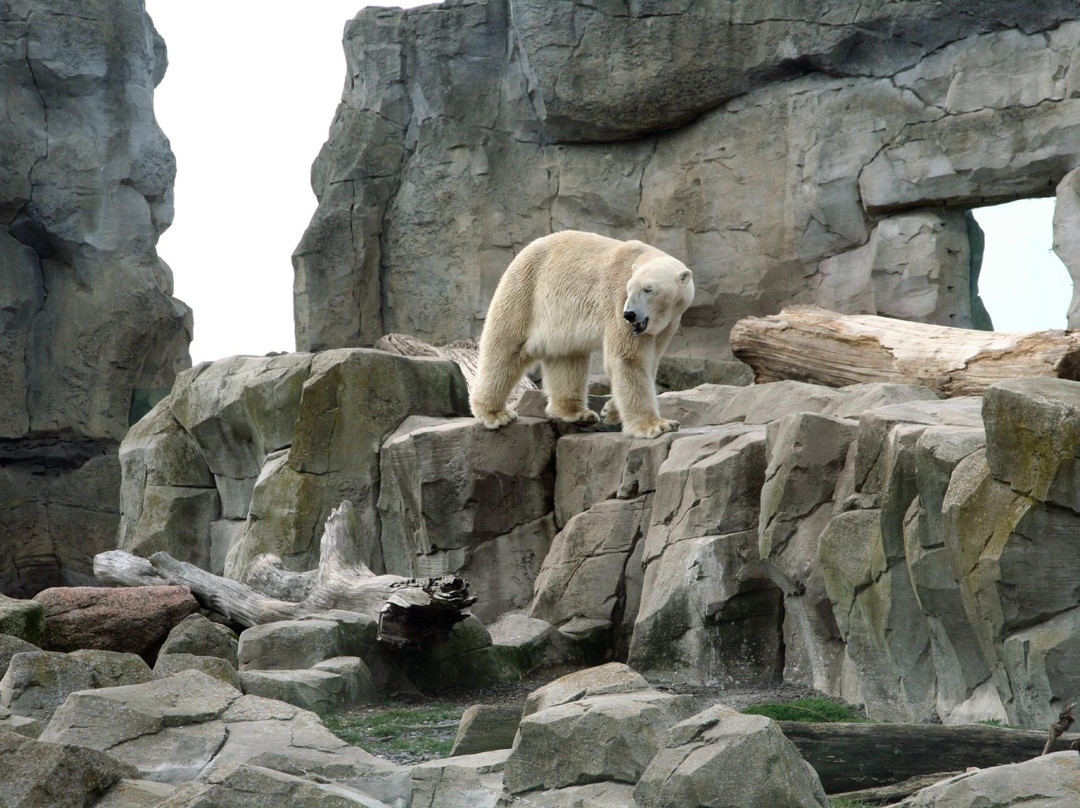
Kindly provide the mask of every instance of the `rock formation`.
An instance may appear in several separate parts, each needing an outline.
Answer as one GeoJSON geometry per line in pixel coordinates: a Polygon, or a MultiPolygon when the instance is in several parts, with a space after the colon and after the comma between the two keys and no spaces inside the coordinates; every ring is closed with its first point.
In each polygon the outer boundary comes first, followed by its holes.
{"type": "Polygon", "coordinates": [[[120,473],[116,451],[133,415],[151,397],[171,387],[176,372],[190,365],[187,348],[192,326],[190,310],[172,296],[172,272],[155,254],[156,239],[172,220],[173,154],[153,115],[152,95],[166,68],[166,49],[139,0],[72,2],[68,0],[3,0],[0,4],[0,79],[5,89],[0,102],[0,458],[0,591],[27,596],[56,583],[93,583],[90,561],[95,552],[114,546],[120,473]]]}
{"type": "Polygon", "coordinates": [[[787,303],[814,303],[846,313],[873,313],[946,325],[988,327],[977,293],[980,235],[967,208],[1057,192],[1063,202],[1055,241],[1073,277],[1080,278],[1075,232],[1076,180],[1065,176],[1080,164],[1079,100],[1070,59],[1080,35],[1076,6],[1063,0],[1030,5],[984,0],[959,7],[943,3],[757,2],[594,3],[583,0],[484,0],[403,10],[365,9],[345,29],[348,74],[342,100],[311,176],[320,206],[294,256],[296,337],[301,350],[371,344],[386,331],[402,331],[436,343],[479,335],[489,299],[502,272],[522,245],[553,230],[575,228],[648,241],[684,260],[694,271],[699,294],[669,352],[682,356],[728,358],[727,333],[737,318],[775,313],[787,303]]]}

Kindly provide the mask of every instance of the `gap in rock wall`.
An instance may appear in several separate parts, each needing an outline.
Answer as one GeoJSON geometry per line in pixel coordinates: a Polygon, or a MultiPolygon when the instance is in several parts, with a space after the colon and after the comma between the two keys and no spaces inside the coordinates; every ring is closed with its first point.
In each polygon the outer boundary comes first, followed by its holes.
{"type": "Polygon", "coordinates": [[[1066,328],[1069,305],[1073,292],[1073,283],[1065,266],[1053,250],[1053,221],[1055,202],[1053,197],[1024,199],[975,209],[971,212],[984,232],[985,241],[981,270],[978,279],[978,291],[991,317],[994,330],[1004,332],[1034,331],[1066,328]]]}

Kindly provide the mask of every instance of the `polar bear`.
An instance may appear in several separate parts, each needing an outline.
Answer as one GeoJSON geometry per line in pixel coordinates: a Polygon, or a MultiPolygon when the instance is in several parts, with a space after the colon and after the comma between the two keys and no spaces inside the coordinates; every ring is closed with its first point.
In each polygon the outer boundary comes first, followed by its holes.
{"type": "Polygon", "coordinates": [[[518,415],[505,407],[508,395],[529,366],[541,361],[548,416],[579,425],[595,424],[601,416],[587,408],[587,378],[591,352],[603,348],[605,368],[611,380],[612,398],[602,413],[606,423],[623,423],[623,431],[633,436],[650,438],[678,429],[678,422],[659,417],[655,388],[657,364],[694,297],[692,273],[683,263],[658,249],[638,241],[621,241],[586,232],[562,231],[533,241],[509,264],[494,293],[480,341],[478,369],[470,399],[472,413],[490,430],[513,422],[518,415]]]}

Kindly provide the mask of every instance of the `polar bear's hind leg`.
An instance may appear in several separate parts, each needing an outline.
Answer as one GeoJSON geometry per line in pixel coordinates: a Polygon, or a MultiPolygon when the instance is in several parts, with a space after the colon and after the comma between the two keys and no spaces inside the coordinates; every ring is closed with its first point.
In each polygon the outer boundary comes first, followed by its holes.
{"type": "Polygon", "coordinates": [[[583,426],[594,424],[599,421],[599,415],[587,407],[587,386],[589,362],[589,355],[566,357],[550,357],[543,359],[543,385],[548,398],[547,413],[550,417],[583,426]]]}

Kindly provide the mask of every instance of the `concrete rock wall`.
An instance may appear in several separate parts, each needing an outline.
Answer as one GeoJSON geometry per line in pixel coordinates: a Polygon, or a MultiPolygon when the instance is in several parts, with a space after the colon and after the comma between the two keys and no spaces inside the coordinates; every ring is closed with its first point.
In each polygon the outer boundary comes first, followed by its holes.
{"type": "MultiPolygon", "coordinates": [[[[1080,161],[1075,70],[1068,64],[1080,31],[1080,16],[1071,3],[859,3],[635,2],[597,3],[580,0],[489,0],[445,3],[413,10],[367,9],[344,32],[348,71],[341,103],[311,176],[320,205],[294,256],[296,336],[302,350],[373,343],[383,332],[404,331],[436,343],[478,335],[496,282],[514,254],[535,237],[571,227],[650,241],[693,267],[698,294],[670,351],[685,356],[727,358],[729,327],[741,316],[774,313],[791,302],[812,302],[849,313],[876,313],[949,325],[989,327],[977,290],[979,251],[964,209],[1019,197],[1048,195],[1080,161]]],[[[1063,250],[1074,249],[1064,229],[1058,238],[1063,250]]],[[[1074,277],[1080,277],[1080,263],[1066,258],[1074,277]]]]}
{"type": "Polygon", "coordinates": [[[172,295],[172,271],[156,256],[156,240],[172,219],[173,154],[153,115],[153,91],[167,68],[165,46],[139,0],[74,2],[70,0],[3,0],[0,4],[0,238],[0,591],[26,595],[56,583],[91,583],[90,558],[114,545],[120,473],[116,450],[128,427],[133,401],[170,387],[177,372],[190,365],[191,312],[172,295]]]}

